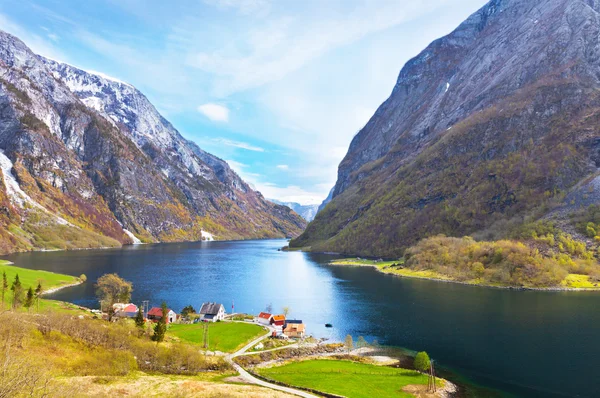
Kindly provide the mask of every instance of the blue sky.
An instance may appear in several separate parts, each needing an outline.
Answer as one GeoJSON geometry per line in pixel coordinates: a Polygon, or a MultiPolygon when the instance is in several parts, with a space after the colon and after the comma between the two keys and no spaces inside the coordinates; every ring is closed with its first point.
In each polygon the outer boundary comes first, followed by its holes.
{"type": "Polygon", "coordinates": [[[166,118],[187,138],[194,140],[204,149],[228,161],[239,174],[267,197],[306,204],[321,202],[336,181],[337,166],[344,156],[352,138],[390,93],[402,66],[435,39],[451,31],[472,13],[485,4],[485,0],[311,0],[198,0],[194,1],[134,0],[0,0],[0,28],[18,36],[37,53],[91,71],[97,71],[132,84],[142,91],[166,118]]]}

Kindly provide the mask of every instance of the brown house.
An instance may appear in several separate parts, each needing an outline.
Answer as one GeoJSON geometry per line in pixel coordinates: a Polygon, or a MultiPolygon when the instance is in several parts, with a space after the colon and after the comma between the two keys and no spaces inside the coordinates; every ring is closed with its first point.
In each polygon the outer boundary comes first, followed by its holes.
{"type": "Polygon", "coordinates": [[[296,338],[303,338],[305,334],[305,325],[302,323],[286,323],[285,328],[284,326],[283,332],[286,336],[296,338]]]}

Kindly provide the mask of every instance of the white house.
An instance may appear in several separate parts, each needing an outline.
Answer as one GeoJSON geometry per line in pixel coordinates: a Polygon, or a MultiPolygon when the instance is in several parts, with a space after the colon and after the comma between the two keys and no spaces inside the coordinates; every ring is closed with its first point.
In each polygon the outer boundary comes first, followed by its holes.
{"type": "Polygon", "coordinates": [[[263,312],[262,312],[258,315],[257,319],[257,323],[259,323],[268,326],[271,324],[271,321],[273,317],[273,315],[269,313],[263,312]]]}
{"type": "Polygon", "coordinates": [[[199,312],[201,321],[214,322],[224,320],[225,314],[225,309],[222,304],[207,302],[209,303],[203,303],[199,312]]]}

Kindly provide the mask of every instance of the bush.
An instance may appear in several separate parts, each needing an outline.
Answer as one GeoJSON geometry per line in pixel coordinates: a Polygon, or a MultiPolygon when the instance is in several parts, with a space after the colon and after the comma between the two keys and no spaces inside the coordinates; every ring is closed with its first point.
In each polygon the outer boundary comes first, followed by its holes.
{"type": "Polygon", "coordinates": [[[427,353],[423,351],[416,354],[414,361],[414,366],[416,370],[425,373],[429,372],[430,368],[430,359],[427,353]]]}
{"type": "MultiPolygon", "coordinates": [[[[485,282],[514,286],[537,287],[559,286],[569,272],[588,275],[595,270],[600,271],[600,267],[594,258],[594,253],[588,250],[583,242],[577,241],[570,236],[559,231],[556,235],[557,246],[547,247],[542,252],[536,247],[541,247],[537,238],[530,244],[508,240],[489,242],[478,242],[469,237],[457,238],[438,236],[426,239],[407,250],[405,257],[407,267],[416,270],[431,270],[461,281],[481,279],[485,282]]],[[[555,235],[550,235],[553,241],[555,235]]]]}

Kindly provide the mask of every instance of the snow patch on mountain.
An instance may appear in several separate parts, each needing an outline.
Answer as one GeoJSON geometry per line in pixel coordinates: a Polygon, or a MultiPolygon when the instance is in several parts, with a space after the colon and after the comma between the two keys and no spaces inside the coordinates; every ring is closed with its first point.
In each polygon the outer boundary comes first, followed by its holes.
{"type": "Polygon", "coordinates": [[[0,168],[2,171],[4,184],[12,203],[23,209],[26,203],[48,214],[54,218],[56,222],[62,225],[67,225],[74,226],[64,219],[52,213],[34,200],[22,190],[12,172],[13,164],[11,160],[5,155],[4,151],[0,149],[0,168]]]}

